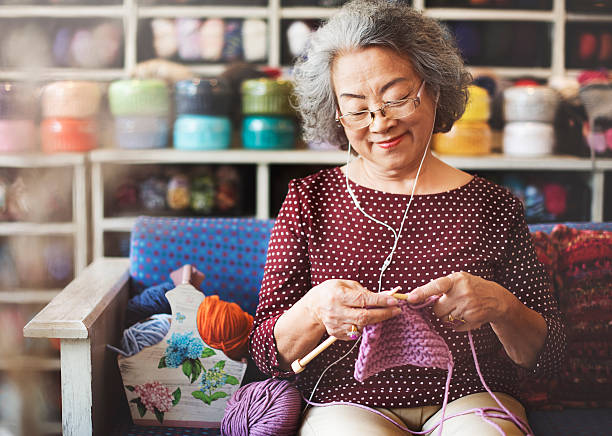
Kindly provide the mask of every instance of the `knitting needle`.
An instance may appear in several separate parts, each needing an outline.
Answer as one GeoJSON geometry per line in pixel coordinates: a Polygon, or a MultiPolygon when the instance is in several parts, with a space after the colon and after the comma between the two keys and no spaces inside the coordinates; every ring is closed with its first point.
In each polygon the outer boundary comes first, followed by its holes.
{"type": "MultiPolygon", "coordinates": [[[[300,359],[296,359],[291,365],[291,369],[297,374],[303,371],[306,365],[322,352],[334,343],[338,338],[334,336],[329,336],[325,341],[320,344],[305,356],[300,359]]],[[[399,294],[396,292],[402,288],[398,286],[392,290],[386,292],[388,293],[397,299],[402,300],[407,300],[407,294],[399,294]]]]}

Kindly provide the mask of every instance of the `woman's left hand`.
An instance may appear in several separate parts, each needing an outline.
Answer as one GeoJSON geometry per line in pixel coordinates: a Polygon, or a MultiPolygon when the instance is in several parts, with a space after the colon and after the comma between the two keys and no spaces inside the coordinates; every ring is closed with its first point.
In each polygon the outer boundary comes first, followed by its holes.
{"type": "Polygon", "coordinates": [[[455,330],[464,331],[476,329],[486,323],[494,323],[501,320],[512,312],[511,308],[516,301],[516,297],[500,285],[496,283],[471,274],[466,272],[456,272],[444,277],[436,279],[411,291],[408,295],[407,301],[412,304],[418,304],[433,296],[439,296],[438,301],[432,306],[437,317],[452,325],[455,330]]]}

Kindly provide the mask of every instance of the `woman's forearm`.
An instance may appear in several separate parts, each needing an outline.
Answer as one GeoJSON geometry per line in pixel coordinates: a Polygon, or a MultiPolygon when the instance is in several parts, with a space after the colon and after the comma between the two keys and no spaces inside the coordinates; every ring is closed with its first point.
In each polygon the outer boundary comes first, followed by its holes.
{"type": "Polygon", "coordinates": [[[517,365],[527,368],[532,368],[536,363],[538,357],[544,345],[547,334],[547,325],[545,319],[537,312],[522,304],[513,294],[509,309],[502,318],[490,323],[494,331],[502,343],[507,354],[517,365]]]}
{"type": "Polygon", "coordinates": [[[308,307],[308,295],[306,295],[283,314],[277,321],[274,328],[274,335],[279,355],[279,363],[281,367],[286,370],[291,369],[291,363],[295,360],[301,358],[311,351],[317,346],[325,332],[325,327],[314,318],[308,307]]]}

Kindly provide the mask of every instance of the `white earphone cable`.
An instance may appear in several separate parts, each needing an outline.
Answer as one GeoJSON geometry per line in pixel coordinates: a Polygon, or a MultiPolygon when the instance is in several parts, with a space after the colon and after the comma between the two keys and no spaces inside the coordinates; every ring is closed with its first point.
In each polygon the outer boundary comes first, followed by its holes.
{"type": "MultiPolygon", "coordinates": [[[[355,205],[362,214],[371,220],[389,229],[392,233],[394,237],[394,244],[390,253],[384,261],[378,281],[379,285],[378,292],[381,292],[382,284],[382,278],[385,271],[389,266],[396,248],[403,229],[404,223],[407,217],[414,195],[417,183],[423,163],[425,159],[433,135],[433,131],[435,124],[437,106],[434,106],[434,115],[432,128],[422,157],[420,162],[412,189],[410,198],[403,216],[398,233],[388,224],[373,217],[363,210],[349,184],[348,173],[348,168],[351,156],[351,146],[349,141],[349,143],[345,176],[347,190],[355,205]]],[[[326,367],[317,380],[307,401],[311,402],[317,388],[325,373],[333,366],[338,363],[350,354],[361,340],[360,336],[346,353],[326,367]]],[[[308,403],[303,412],[304,414],[308,407],[308,403]]]]}
{"type": "MultiPolygon", "coordinates": [[[[392,261],[392,258],[396,249],[410,208],[414,195],[421,169],[426,156],[433,133],[433,128],[432,128],[429,139],[427,143],[417,171],[409,200],[402,219],[399,230],[397,232],[388,224],[373,217],[365,211],[364,211],[350,186],[349,181],[348,173],[351,155],[351,143],[348,144],[347,161],[345,176],[347,190],[357,209],[365,216],[376,223],[385,227],[391,231],[394,237],[394,243],[391,251],[383,263],[378,282],[378,292],[381,292],[382,288],[382,279],[385,271],[390,265],[392,261]]],[[[434,109],[434,124],[436,111],[434,109]]]]}

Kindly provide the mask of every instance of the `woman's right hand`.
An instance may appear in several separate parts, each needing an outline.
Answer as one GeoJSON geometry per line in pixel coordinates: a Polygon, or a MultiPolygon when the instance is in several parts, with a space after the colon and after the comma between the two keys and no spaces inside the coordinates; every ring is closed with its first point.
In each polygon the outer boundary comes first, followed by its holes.
{"type": "Polygon", "coordinates": [[[329,279],[312,288],[303,298],[312,316],[320,325],[324,327],[328,334],[343,340],[352,340],[356,338],[348,336],[353,324],[361,332],[364,326],[380,322],[393,317],[401,313],[397,299],[388,293],[375,293],[368,290],[356,281],[341,279],[329,279]]]}

